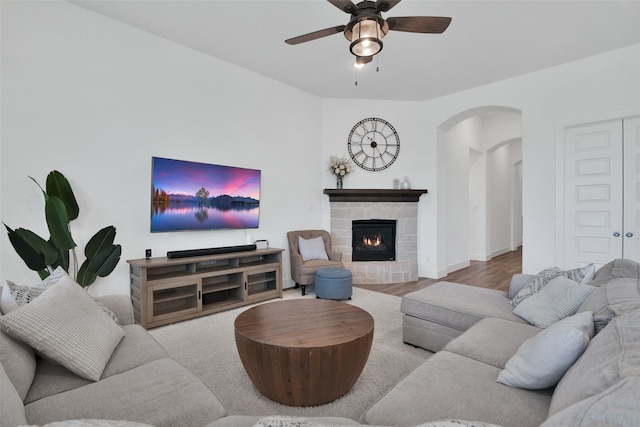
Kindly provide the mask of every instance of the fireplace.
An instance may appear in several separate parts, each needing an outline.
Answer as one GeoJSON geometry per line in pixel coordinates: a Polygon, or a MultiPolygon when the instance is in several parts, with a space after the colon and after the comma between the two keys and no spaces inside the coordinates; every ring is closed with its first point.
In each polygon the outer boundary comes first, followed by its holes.
{"type": "Polygon", "coordinates": [[[352,220],[352,261],[396,261],[396,220],[380,219],[370,219],[368,220],[352,220]]]}

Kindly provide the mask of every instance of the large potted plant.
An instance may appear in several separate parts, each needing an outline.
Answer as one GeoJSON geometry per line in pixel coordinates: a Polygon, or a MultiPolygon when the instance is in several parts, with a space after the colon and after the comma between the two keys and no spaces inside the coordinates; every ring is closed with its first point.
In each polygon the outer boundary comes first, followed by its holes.
{"type": "Polygon", "coordinates": [[[86,287],[94,283],[97,277],[106,277],[112,272],[120,259],[121,253],[121,246],[114,243],[116,232],[115,226],[108,226],[100,230],[89,240],[84,250],[85,259],[78,269],[79,262],[75,250],[77,245],[73,239],[71,233],[70,222],[78,217],[79,209],[76,199],[69,183],[62,173],[54,170],[47,175],[45,190],[34,178],[29,177],[37,184],[43,193],[45,204],[45,217],[50,237],[46,240],[29,230],[23,228],[13,229],[3,223],[8,231],[9,240],[18,254],[30,269],[36,271],[42,280],[60,265],[68,273],[71,264],[73,268],[72,278],[80,285],[86,287]],[[70,263],[70,252],[74,261],[70,263]]]}

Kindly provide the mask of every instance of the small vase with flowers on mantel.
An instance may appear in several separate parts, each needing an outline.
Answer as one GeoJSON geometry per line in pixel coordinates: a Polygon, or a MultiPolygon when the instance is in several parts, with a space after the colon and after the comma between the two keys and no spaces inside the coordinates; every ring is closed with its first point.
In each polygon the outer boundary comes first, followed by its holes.
{"type": "Polygon", "coordinates": [[[340,157],[336,155],[331,155],[328,162],[328,169],[332,174],[336,176],[336,189],[343,189],[343,178],[352,171],[351,163],[349,159],[345,156],[340,157]]]}

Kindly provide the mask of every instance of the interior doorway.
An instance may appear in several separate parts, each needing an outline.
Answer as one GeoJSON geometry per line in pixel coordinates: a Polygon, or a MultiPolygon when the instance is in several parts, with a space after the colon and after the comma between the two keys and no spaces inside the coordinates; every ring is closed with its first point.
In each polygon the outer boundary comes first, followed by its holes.
{"type": "Polygon", "coordinates": [[[438,270],[447,274],[470,265],[470,261],[488,261],[493,257],[516,249],[522,245],[522,148],[521,111],[503,107],[483,107],[460,113],[442,124],[439,129],[438,154],[438,177],[439,181],[438,210],[438,270]]]}

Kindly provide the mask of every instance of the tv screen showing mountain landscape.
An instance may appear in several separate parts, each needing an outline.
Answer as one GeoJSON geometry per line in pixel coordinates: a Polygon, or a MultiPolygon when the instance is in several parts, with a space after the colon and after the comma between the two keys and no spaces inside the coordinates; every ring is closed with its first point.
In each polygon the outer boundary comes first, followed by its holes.
{"type": "Polygon", "coordinates": [[[259,222],[260,187],[261,174],[260,170],[153,157],[152,162],[151,227],[151,232],[162,232],[192,230],[237,229],[258,228],[259,222]]]}

